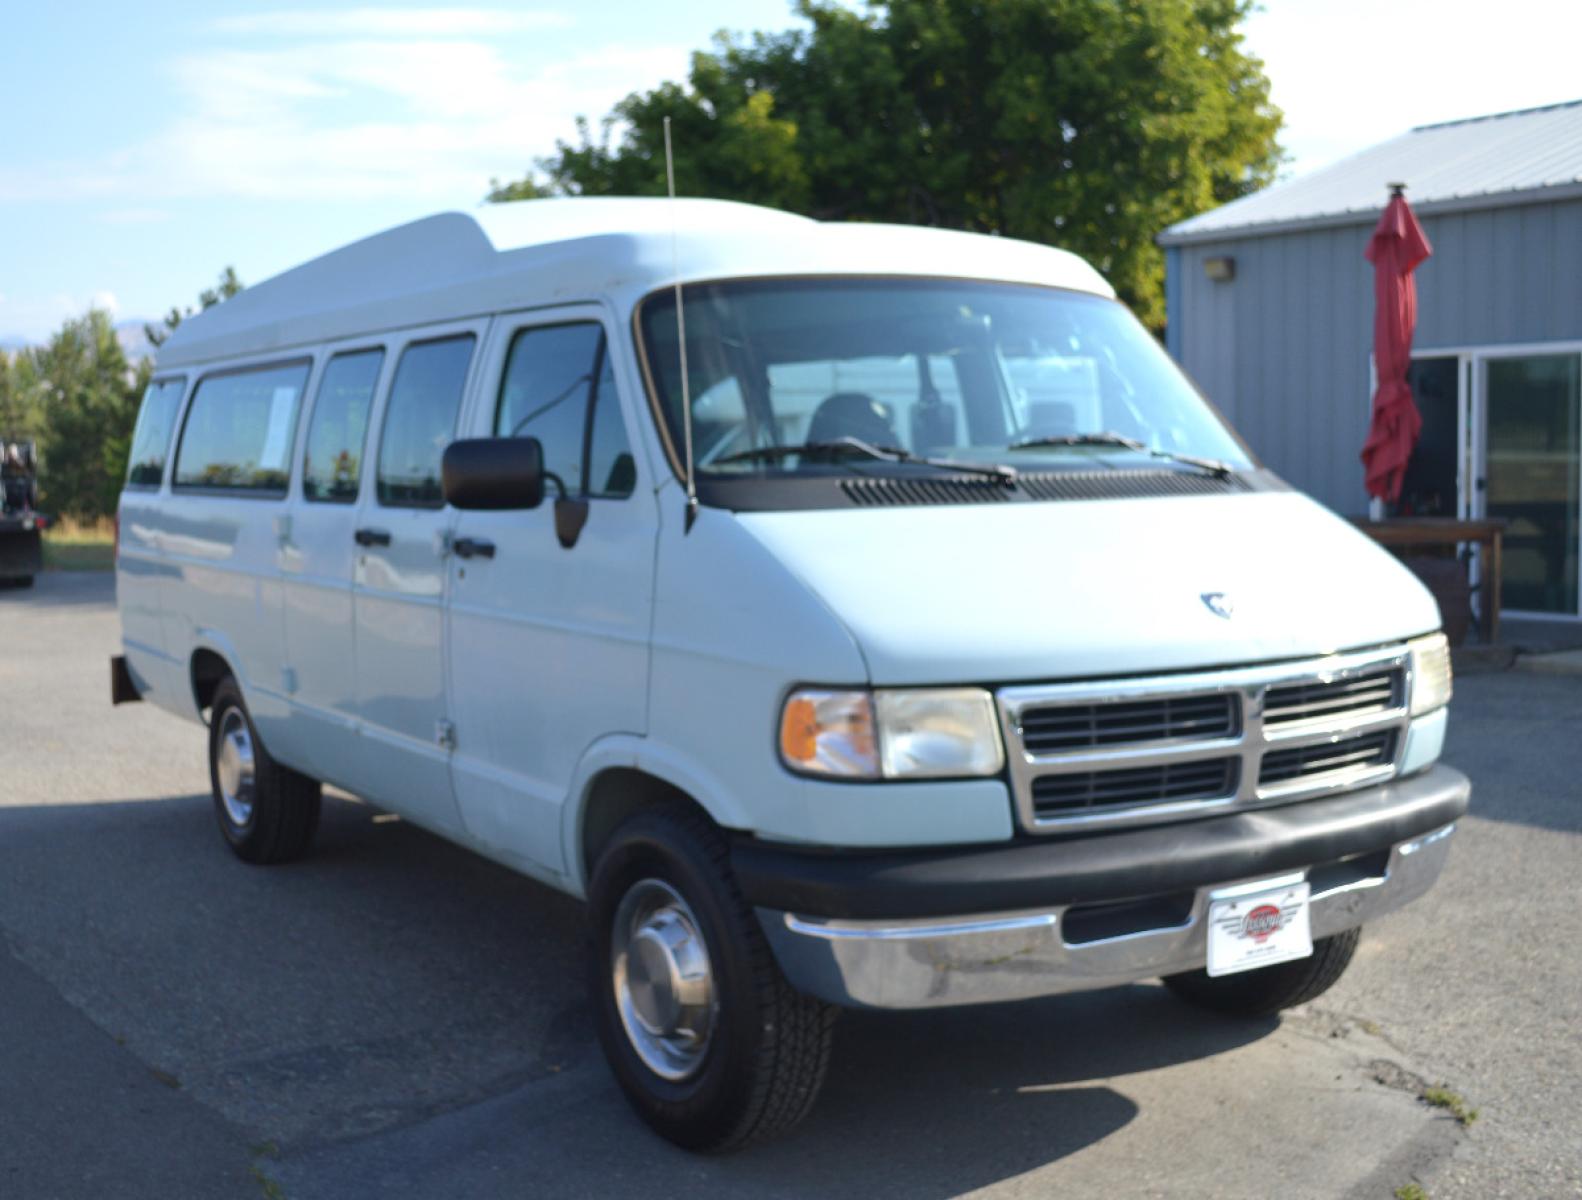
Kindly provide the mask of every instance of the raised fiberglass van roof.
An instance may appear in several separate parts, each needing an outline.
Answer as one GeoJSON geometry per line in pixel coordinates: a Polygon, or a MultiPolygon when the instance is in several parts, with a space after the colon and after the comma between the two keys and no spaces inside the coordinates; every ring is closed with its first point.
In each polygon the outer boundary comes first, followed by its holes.
{"type": "Polygon", "coordinates": [[[363,239],[273,277],[182,323],[158,353],[159,369],[245,356],[497,312],[607,298],[624,315],[643,294],[676,281],[791,275],[933,276],[999,280],[1062,287],[1109,296],[1114,292],[1092,268],[1072,254],[1034,243],[929,228],[855,223],[825,223],[765,208],[717,200],[642,198],[572,198],[524,201],[432,216],[363,239]]]}

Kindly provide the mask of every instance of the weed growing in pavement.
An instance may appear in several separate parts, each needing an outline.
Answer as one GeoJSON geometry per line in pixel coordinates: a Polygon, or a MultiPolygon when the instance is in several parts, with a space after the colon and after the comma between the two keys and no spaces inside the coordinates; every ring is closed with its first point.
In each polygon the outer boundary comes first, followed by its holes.
{"type": "Polygon", "coordinates": [[[1442,1085],[1424,1088],[1420,1094],[1420,1099],[1429,1105],[1445,1109],[1464,1127],[1468,1127],[1479,1117],[1479,1110],[1468,1106],[1464,1098],[1446,1085],[1442,1085]]]}

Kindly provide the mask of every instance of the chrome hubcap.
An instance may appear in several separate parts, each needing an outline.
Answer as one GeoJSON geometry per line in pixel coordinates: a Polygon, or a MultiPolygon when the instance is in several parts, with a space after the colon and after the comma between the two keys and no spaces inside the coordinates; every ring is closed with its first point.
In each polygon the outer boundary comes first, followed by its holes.
{"type": "Polygon", "coordinates": [[[615,916],[612,934],[612,972],[617,1006],[628,1040],[646,1065],[662,1078],[679,1082],[698,1071],[705,1057],[718,1011],[707,948],[698,921],[686,901],[671,886],[654,878],[635,883],[622,899],[615,916]]]}
{"type": "Polygon", "coordinates": [[[246,719],[238,708],[227,708],[222,718],[219,736],[216,770],[222,804],[230,821],[238,827],[244,827],[250,822],[253,811],[255,779],[255,763],[253,746],[246,719]]]}

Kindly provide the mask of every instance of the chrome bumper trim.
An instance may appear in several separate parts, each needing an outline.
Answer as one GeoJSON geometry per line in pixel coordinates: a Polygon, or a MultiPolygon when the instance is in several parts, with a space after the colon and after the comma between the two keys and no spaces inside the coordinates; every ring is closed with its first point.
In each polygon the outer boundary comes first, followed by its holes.
{"type": "MultiPolygon", "coordinates": [[[[1206,960],[1206,914],[1211,898],[1247,885],[1270,885],[1291,875],[1285,871],[1277,876],[1233,880],[1196,889],[1187,918],[1164,927],[1132,930],[1098,940],[1070,943],[1063,936],[1068,908],[910,920],[821,920],[763,907],[756,911],[780,966],[794,986],[830,1002],[850,1007],[892,1009],[938,1007],[1020,999],[1111,986],[1202,968],[1206,960]]],[[[1319,882],[1310,898],[1311,929],[1315,938],[1342,932],[1405,905],[1430,889],[1448,860],[1453,823],[1424,836],[1391,847],[1382,874],[1367,866],[1377,854],[1295,874],[1319,882]]]]}

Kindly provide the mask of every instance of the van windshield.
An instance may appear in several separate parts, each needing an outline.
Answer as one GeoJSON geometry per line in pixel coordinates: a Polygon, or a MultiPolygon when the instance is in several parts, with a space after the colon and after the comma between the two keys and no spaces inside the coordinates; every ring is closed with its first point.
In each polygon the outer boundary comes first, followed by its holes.
{"type": "MultiPolygon", "coordinates": [[[[755,474],[818,474],[865,469],[868,447],[960,463],[1001,464],[1036,470],[1157,463],[1152,453],[1215,460],[1239,469],[1251,465],[1240,443],[1123,304],[1102,297],[1045,287],[930,279],[835,279],[827,278],[713,282],[685,287],[685,316],[695,460],[699,477],[732,478],[755,474]]],[[[639,315],[648,361],[673,446],[682,447],[680,369],[674,289],[667,289],[644,300],[639,315]]]]}

